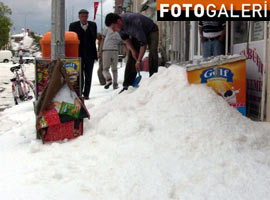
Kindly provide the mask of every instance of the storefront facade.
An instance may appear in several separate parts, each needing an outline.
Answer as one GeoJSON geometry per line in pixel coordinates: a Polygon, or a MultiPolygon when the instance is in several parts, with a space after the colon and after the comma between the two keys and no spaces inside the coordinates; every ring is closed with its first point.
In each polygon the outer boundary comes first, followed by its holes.
{"type": "Polygon", "coordinates": [[[263,121],[266,117],[266,88],[267,76],[266,69],[268,68],[267,57],[268,50],[267,39],[267,22],[261,21],[254,21],[250,22],[244,21],[236,21],[231,23],[231,52],[234,54],[238,54],[245,55],[247,59],[246,62],[247,88],[247,112],[250,117],[254,119],[263,121]]]}
{"type": "MultiPolygon", "coordinates": [[[[232,21],[230,22],[226,22],[226,36],[225,49],[226,55],[234,54],[238,54],[246,56],[246,75],[247,87],[246,85],[247,93],[247,116],[255,120],[259,120],[263,121],[265,120],[270,121],[270,108],[268,99],[267,95],[270,95],[270,91],[267,92],[270,88],[266,86],[269,84],[268,77],[269,70],[268,58],[270,57],[269,52],[269,23],[265,21],[232,21]]],[[[202,56],[202,48],[199,35],[198,21],[192,21],[190,28],[190,44],[189,59],[191,60],[203,57],[202,56]]]]}

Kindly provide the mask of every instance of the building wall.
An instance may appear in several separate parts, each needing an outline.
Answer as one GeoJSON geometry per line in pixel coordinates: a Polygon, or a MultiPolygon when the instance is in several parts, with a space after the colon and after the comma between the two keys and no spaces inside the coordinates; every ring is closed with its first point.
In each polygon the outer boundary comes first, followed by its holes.
{"type": "MultiPolygon", "coordinates": [[[[159,52],[162,56],[161,55],[162,59],[161,63],[168,62],[168,61],[173,62],[180,62],[188,60],[189,52],[189,47],[190,33],[189,35],[190,23],[188,22],[177,22],[179,21],[171,22],[157,22],[156,15],[156,0],[147,0],[153,6],[140,13],[150,18],[158,24],[159,28],[159,52]]],[[[132,0],[129,9],[126,9],[126,11],[134,12],[136,13],[140,12],[143,3],[147,2],[144,0],[132,0]]]]}

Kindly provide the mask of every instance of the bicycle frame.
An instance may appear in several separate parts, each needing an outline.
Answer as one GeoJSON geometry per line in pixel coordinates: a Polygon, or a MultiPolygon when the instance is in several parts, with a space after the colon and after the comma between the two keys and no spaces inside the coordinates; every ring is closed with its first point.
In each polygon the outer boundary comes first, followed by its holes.
{"type": "Polygon", "coordinates": [[[23,85],[23,89],[25,93],[28,97],[29,92],[30,94],[30,90],[31,88],[35,96],[35,90],[34,86],[32,82],[28,80],[27,79],[25,75],[22,66],[21,68],[21,78],[23,85]]]}
{"type": "Polygon", "coordinates": [[[32,90],[34,95],[35,95],[35,91],[33,83],[27,79],[24,73],[23,69],[21,65],[17,65],[19,66],[13,67],[9,70],[15,74],[15,78],[11,79],[12,83],[12,91],[14,99],[16,106],[18,103],[18,99],[22,100],[20,101],[25,101],[29,100],[33,98],[34,97],[30,95],[31,90],[32,90]],[[19,73],[19,70],[21,70],[21,73],[19,73]]]}

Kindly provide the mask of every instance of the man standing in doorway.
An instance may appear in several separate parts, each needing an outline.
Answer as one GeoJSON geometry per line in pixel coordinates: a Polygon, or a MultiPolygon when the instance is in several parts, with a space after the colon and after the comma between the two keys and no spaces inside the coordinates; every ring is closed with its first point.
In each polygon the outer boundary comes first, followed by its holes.
{"type": "Polygon", "coordinates": [[[71,23],[69,27],[69,31],[75,32],[78,36],[80,41],[79,48],[79,55],[81,58],[81,78],[82,76],[81,87],[82,91],[85,100],[88,100],[89,98],[91,86],[92,78],[93,66],[96,59],[97,61],[96,37],[97,39],[97,27],[95,22],[88,21],[88,11],[82,8],[79,12],[79,21],[71,23]]]}
{"type": "Polygon", "coordinates": [[[137,71],[139,70],[142,59],[146,50],[147,44],[149,48],[149,75],[151,76],[158,71],[158,40],[159,42],[158,34],[159,36],[158,26],[149,18],[145,16],[138,13],[125,13],[120,15],[113,13],[109,13],[106,17],[105,22],[106,26],[110,27],[114,31],[119,32],[121,37],[124,41],[129,51],[129,53],[125,71],[125,75],[123,85],[123,90],[127,90],[128,86],[132,85],[136,77],[137,71]]]}
{"type": "Polygon", "coordinates": [[[200,37],[203,48],[203,56],[204,58],[212,56],[216,56],[224,54],[224,50],[225,32],[225,28],[226,22],[224,21],[199,21],[199,27],[200,37]]]}

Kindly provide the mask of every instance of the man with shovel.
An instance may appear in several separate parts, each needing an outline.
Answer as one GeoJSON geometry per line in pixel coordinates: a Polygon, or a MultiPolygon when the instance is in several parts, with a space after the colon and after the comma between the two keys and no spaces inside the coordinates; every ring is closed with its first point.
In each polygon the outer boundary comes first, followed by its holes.
{"type": "Polygon", "coordinates": [[[124,41],[129,51],[128,58],[125,70],[125,73],[123,85],[123,91],[128,89],[128,86],[133,85],[136,78],[137,72],[139,71],[142,59],[148,45],[149,51],[149,75],[151,76],[158,71],[158,50],[157,52],[159,38],[158,37],[159,34],[158,27],[151,19],[138,13],[125,13],[120,15],[113,13],[109,13],[106,17],[105,22],[106,26],[110,27],[114,32],[119,32],[121,37],[124,41]]]}

